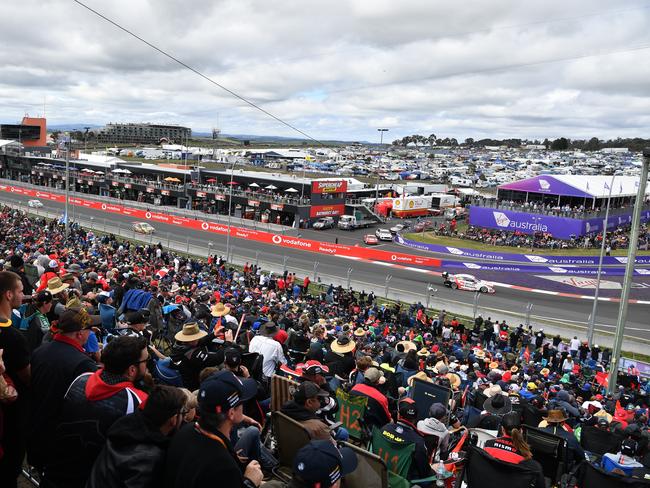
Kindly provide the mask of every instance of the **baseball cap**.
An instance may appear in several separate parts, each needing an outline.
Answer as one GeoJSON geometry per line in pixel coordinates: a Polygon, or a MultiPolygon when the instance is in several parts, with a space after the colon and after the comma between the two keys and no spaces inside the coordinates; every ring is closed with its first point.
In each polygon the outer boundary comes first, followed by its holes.
{"type": "Polygon", "coordinates": [[[225,349],[224,353],[225,359],[225,363],[230,367],[237,367],[241,364],[242,360],[242,353],[240,349],[234,347],[230,347],[225,349]]]}
{"type": "Polygon", "coordinates": [[[364,375],[364,379],[369,381],[372,383],[378,383],[381,379],[384,376],[382,371],[375,367],[371,367],[366,370],[366,371],[364,375]]]}
{"type": "Polygon", "coordinates": [[[301,383],[294,393],[294,399],[299,403],[304,403],[307,399],[317,397],[328,397],[329,393],[319,387],[316,383],[310,381],[306,381],[301,383]]]}
{"type": "Polygon", "coordinates": [[[238,378],[234,373],[224,370],[208,377],[200,386],[198,397],[199,406],[203,411],[221,413],[236,407],[242,403],[256,396],[257,390],[257,384],[254,379],[249,378],[243,379],[238,378]]]}
{"type": "Polygon", "coordinates": [[[294,475],[307,482],[315,484],[318,483],[321,488],[328,488],[340,479],[356,470],[358,462],[356,454],[349,447],[343,447],[339,449],[330,441],[326,440],[313,440],[298,451],[294,460],[294,475]]]}
{"type": "Polygon", "coordinates": [[[298,364],[296,369],[300,370],[303,374],[317,375],[318,374],[329,373],[329,368],[316,360],[309,360],[304,363],[298,364]]]}
{"type": "Polygon", "coordinates": [[[417,418],[418,412],[417,407],[413,399],[409,398],[405,398],[399,402],[399,416],[408,419],[413,419],[417,418]]]}
{"type": "Polygon", "coordinates": [[[441,403],[437,402],[432,404],[431,405],[428,413],[429,417],[435,418],[439,420],[443,418],[447,413],[447,408],[441,403]]]}
{"type": "Polygon", "coordinates": [[[39,304],[49,303],[53,300],[53,296],[52,295],[49,291],[45,290],[42,291],[37,293],[34,299],[35,302],[39,304]]]}
{"type": "Polygon", "coordinates": [[[59,319],[58,323],[56,327],[61,331],[66,333],[69,332],[76,332],[91,327],[91,319],[84,308],[80,311],[68,309],[63,312],[59,319]]]}

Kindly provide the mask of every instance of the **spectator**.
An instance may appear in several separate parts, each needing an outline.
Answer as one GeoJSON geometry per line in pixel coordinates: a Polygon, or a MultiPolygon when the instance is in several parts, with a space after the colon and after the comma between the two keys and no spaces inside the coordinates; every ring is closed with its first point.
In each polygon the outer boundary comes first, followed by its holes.
{"type": "Polygon", "coordinates": [[[117,420],[108,431],[106,444],[94,464],[86,488],[125,488],[129,487],[148,488],[157,488],[162,486],[166,451],[171,437],[182,424],[185,411],[186,396],[179,388],[159,385],[154,388],[144,404],[144,408],[136,411],[117,420]]]}
{"type": "MultiPolygon", "coordinates": [[[[30,415],[28,439],[28,459],[31,464],[41,471],[49,453],[56,451],[56,446],[52,444],[55,428],[60,421],[66,391],[74,379],[85,373],[94,372],[97,368],[96,364],[82,349],[90,332],[86,311],[79,312],[69,310],[62,315],[57,325],[57,331],[52,341],[36,349],[31,360],[31,370],[32,374],[30,415]]],[[[40,295],[49,292],[43,290],[40,295]]]]}
{"type": "Polygon", "coordinates": [[[223,350],[212,351],[208,347],[209,342],[214,336],[200,329],[197,323],[193,322],[184,323],[182,330],[175,334],[175,343],[171,352],[171,358],[173,365],[179,372],[182,378],[184,386],[192,391],[198,389],[199,383],[199,374],[204,368],[218,365],[223,363],[224,357],[223,350]]]}
{"type": "Polygon", "coordinates": [[[65,396],[62,417],[55,429],[52,445],[56,446],[56,452],[51,452],[45,462],[43,479],[46,487],[75,488],[84,486],[97,456],[104,445],[106,433],[116,420],[135,411],[142,402],[146,400],[147,395],[135,386],[145,375],[148,356],[145,338],[131,337],[119,337],[112,340],[103,351],[101,359],[104,367],[94,373],[85,373],[76,378],[70,386],[65,396]]]}
{"type": "Polygon", "coordinates": [[[185,425],[173,439],[168,450],[165,468],[164,488],[201,488],[215,484],[216,479],[221,486],[255,488],[261,484],[263,477],[261,467],[257,461],[252,461],[245,465],[238,457],[230,442],[230,435],[233,427],[243,421],[243,403],[256,395],[257,387],[253,380],[240,381],[231,371],[222,371],[206,379],[201,385],[199,392],[199,423],[185,425]]]}
{"type": "Polygon", "coordinates": [[[379,386],[385,383],[385,378],[382,371],[375,367],[369,367],[364,374],[364,382],[355,385],[350,392],[353,396],[363,396],[368,398],[368,402],[364,418],[365,424],[370,427],[381,427],[390,422],[392,418],[389,409],[388,398],[379,390],[379,386]]]}
{"type": "Polygon", "coordinates": [[[578,463],[585,459],[585,455],[584,451],[573,434],[569,432],[562,427],[568,418],[564,411],[555,409],[557,410],[549,410],[548,415],[545,419],[548,425],[543,430],[563,438],[567,440],[567,444],[570,452],[570,459],[575,462],[578,463]]]}
{"type": "Polygon", "coordinates": [[[281,344],[272,338],[278,333],[279,329],[275,322],[270,321],[261,325],[260,334],[255,336],[251,341],[249,348],[249,352],[256,352],[263,356],[263,374],[268,380],[275,373],[276,369],[279,365],[287,363],[281,344]]]}
{"type": "Polygon", "coordinates": [[[30,358],[27,342],[17,327],[12,327],[12,309],[21,307],[23,299],[23,285],[20,276],[10,271],[0,271],[0,350],[3,350],[4,374],[15,388],[17,397],[11,401],[0,404],[3,429],[0,440],[0,444],[4,449],[3,455],[0,459],[0,487],[16,487],[25,452],[25,440],[28,403],[27,399],[28,389],[31,379],[30,358]]]}
{"type": "Polygon", "coordinates": [[[293,399],[282,406],[281,412],[300,423],[308,430],[311,439],[316,440],[331,440],[330,430],[327,424],[320,419],[316,414],[323,404],[323,402],[330,396],[327,392],[311,381],[305,381],[296,389],[293,395],[293,399]]]}

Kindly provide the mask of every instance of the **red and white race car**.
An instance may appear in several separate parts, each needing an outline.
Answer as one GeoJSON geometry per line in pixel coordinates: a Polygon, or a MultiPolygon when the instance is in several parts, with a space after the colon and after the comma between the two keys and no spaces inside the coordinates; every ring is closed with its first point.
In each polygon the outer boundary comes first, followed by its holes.
{"type": "Polygon", "coordinates": [[[376,245],[378,244],[378,240],[376,236],[372,234],[366,234],[363,239],[364,243],[367,245],[376,245]]]}
{"type": "Polygon", "coordinates": [[[495,288],[491,283],[481,280],[470,274],[459,274],[451,275],[445,271],[443,274],[444,285],[454,289],[486,293],[495,293],[495,288]]]}

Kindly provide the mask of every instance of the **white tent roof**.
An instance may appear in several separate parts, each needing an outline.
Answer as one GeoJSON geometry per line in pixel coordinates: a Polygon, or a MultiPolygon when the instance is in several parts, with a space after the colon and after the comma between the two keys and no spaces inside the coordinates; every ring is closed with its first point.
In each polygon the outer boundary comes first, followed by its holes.
{"type": "MultiPolygon", "coordinates": [[[[613,180],[613,186],[611,192],[612,197],[627,196],[636,196],[638,189],[639,176],[612,176],[598,175],[594,176],[576,175],[552,175],[552,178],[592,195],[596,198],[607,198],[610,194],[610,186],[613,180]]],[[[646,190],[646,194],[650,194],[650,184],[646,190]]]]}

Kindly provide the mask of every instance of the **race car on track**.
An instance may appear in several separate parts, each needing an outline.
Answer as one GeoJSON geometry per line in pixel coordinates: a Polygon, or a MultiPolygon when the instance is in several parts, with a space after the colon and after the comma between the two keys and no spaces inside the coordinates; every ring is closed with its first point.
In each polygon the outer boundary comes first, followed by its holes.
{"type": "Polygon", "coordinates": [[[378,240],[376,236],[372,234],[366,234],[363,239],[365,244],[368,245],[374,245],[378,244],[378,240]]]}
{"type": "Polygon", "coordinates": [[[155,232],[155,228],[153,226],[146,222],[134,222],[132,226],[133,230],[138,233],[145,234],[152,234],[155,232]]]}
{"type": "Polygon", "coordinates": [[[28,206],[32,208],[39,208],[43,207],[43,203],[39,200],[38,199],[28,200],[28,206]]]}
{"type": "Polygon", "coordinates": [[[384,241],[392,241],[393,237],[389,229],[388,229],[381,228],[376,230],[375,235],[379,240],[384,241]]]}
{"type": "Polygon", "coordinates": [[[444,285],[453,289],[455,289],[485,293],[495,293],[495,289],[493,285],[485,281],[481,280],[470,274],[459,274],[451,275],[444,271],[442,275],[444,281],[444,285]]]}

